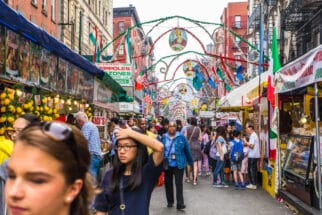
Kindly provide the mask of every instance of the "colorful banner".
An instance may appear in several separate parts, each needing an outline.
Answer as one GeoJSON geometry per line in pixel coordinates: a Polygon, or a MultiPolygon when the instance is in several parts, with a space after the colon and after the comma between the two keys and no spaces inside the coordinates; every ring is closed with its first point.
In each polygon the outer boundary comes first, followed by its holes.
{"type": "Polygon", "coordinates": [[[132,87],[133,85],[133,80],[132,75],[131,64],[125,64],[117,63],[113,64],[109,63],[97,63],[96,66],[101,69],[109,75],[117,82],[123,87],[125,86],[132,87]]]}
{"type": "Polygon", "coordinates": [[[303,87],[322,80],[322,45],[320,45],[303,56],[292,62],[291,62],[280,69],[275,76],[276,86],[277,92],[281,93],[293,90],[298,88],[303,87]]]}

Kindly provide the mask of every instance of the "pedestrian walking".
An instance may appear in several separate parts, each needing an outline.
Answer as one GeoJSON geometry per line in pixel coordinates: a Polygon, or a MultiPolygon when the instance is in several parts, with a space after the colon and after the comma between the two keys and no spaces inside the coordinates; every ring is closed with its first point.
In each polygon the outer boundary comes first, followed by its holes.
{"type": "Polygon", "coordinates": [[[246,186],[248,189],[257,189],[257,163],[260,156],[260,152],[259,147],[260,149],[258,136],[254,130],[254,126],[251,122],[246,125],[246,131],[250,136],[249,135],[249,140],[248,142],[246,138],[243,139],[244,145],[248,146],[248,172],[249,180],[250,184],[246,186]]]}
{"type": "Polygon", "coordinates": [[[165,172],[165,187],[167,203],[167,207],[173,207],[174,202],[173,183],[173,176],[175,180],[176,190],[177,209],[182,210],[186,207],[184,203],[183,190],[183,179],[184,171],[188,162],[192,167],[193,161],[189,145],[186,139],[180,132],[176,131],[176,122],[170,122],[169,125],[168,132],[162,136],[162,142],[165,148],[164,153],[164,157],[168,160],[169,168],[164,170],[165,172]]]}
{"type": "Polygon", "coordinates": [[[156,139],[135,131],[128,126],[124,129],[120,128],[114,133],[117,139],[116,146],[116,157],[114,158],[112,168],[106,172],[100,187],[102,191],[96,196],[95,203],[96,215],[104,215],[108,212],[108,215],[119,215],[123,214],[130,215],[137,215],[135,214],[145,215],[149,214],[149,206],[151,194],[157,184],[159,176],[162,170],[163,152],[164,148],[161,142],[156,139]],[[151,148],[153,152],[149,157],[147,153],[147,147],[151,148]]]}
{"type": "Polygon", "coordinates": [[[241,189],[245,189],[245,185],[242,172],[241,171],[242,161],[244,158],[243,143],[240,137],[240,132],[237,130],[233,130],[232,133],[234,139],[232,140],[231,155],[230,157],[231,161],[231,168],[233,172],[234,184],[235,182],[234,188],[237,189],[240,187],[241,189]],[[240,185],[238,182],[238,177],[239,175],[240,185]]]}
{"type": "Polygon", "coordinates": [[[198,161],[198,176],[201,176],[202,174],[203,166],[205,169],[206,176],[209,176],[210,174],[209,168],[208,153],[207,155],[204,151],[206,145],[209,141],[210,139],[209,134],[210,136],[210,131],[208,127],[204,125],[200,126],[200,127],[202,131],[202,140],[201,144],[202,160],[198,161]]]}
{"type": "Polygon", "coordinates": [[[222,126],[218,126],[216,130],[216,134],[215,139],[217,152],[216,153],[216,165],[213,174],[213,186],[216,187],[227,187],[229,186],[225,184],[224,179],[224,167],[225,163],[224,156],[227,152],[226,139],[225,141],[226,133],[226,128],[222,126]],[[220,179],[221,183],[217,182],[217,176],[220,175],[220,179]]]}
{"type": "Polygon", "coordinates": [[[14,150],[7,167],[8,177],[5,188],[5,195],[8,208],[9,214],[29,214],[40,215],[44,214],[49,215],[89,215],[90,194],[92,193],[92,187],[87,174],[90,162],[90,155],[87,144],[87,140],[77,128],[68,126],[67,124],[58,122],[45,122],[38,125],[30,125],[16,137],[14,150]]]}
{"type": "Polygon", "coordinates": [[[198,167],[198,161],[202,160],[201,146],[202,136],[201,130],[197,125],[197,119],[193,117],[190,120],[191,125],[185,130],[185,137],[187,138],[190,149],[192,154],[193,162],[192,170],[190,166],[187,166],[187,175],[186,182],[190,182],[191,181],[191,177],[190,176],[192,171],[193,183],[193,185],[197,185],[198,167]]]}
{"type": "Polygon", "coordinates": [[[88,141],[88,145],[91,157],[90,170],[93,180],[93,184],[97,186],[97,182],[101,161],[101,154],[102,156],[101,149],[101,145],[99,133],[98,129],[95,124],[89,121],[88,117],[85,113],[80,111],[75,114],[76,123],[77,123],[83,134],[87,140],[88,141]]]}

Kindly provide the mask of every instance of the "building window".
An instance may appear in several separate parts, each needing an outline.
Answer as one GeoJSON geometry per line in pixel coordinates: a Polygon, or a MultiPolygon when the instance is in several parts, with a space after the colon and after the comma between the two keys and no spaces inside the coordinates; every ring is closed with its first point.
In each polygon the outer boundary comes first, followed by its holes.
{"type": "Polygon", "coordinates": [[[124,54],[124,45],[122,44],[119,45],[118,54],[119,56],[123,56],[124,54]]]}
{"type": "Polygon", "coordinates": [[[238,48],[240,45],[241,40],[240,37],[235,37],[235,44],[238,48]]]}
{"type": "Polygon", "coordinates": [[[37,0],[31,0],[31,4],[36,7],[37,7],[37,0]]]}
{"type": "Polygon", "coordinates": [[[51,0],[51,20],[53,21],[57,21],[55,20],[56,16],[56,13],[55,8],[56,0],[51,0]]]}
{"type": "Polygon", "coordinates": [[[235,20],[234,27],[237,28],[241,28],[241,16],[237,15],[236,17],[235,15],[235,20]]]}
{"type": "Polygon", "coordinates": [[[122,21],[118,23],[118,33],[120,33],[124,32],[124,22],[122,21]]]}
{"type": "Polygon", "coordinates": [[[47,9],[47,3],[46,5],[47,1],[46,0],[42,0],[42,10],[46,11],[47,9]]]}

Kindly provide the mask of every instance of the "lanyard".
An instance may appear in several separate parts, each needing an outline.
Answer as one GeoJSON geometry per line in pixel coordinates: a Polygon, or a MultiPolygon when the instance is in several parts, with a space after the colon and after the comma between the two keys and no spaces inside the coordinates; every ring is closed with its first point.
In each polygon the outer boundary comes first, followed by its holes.
{"type": "Polygon", "coordinates": [[[120,181],[120,186],[119,184],[120,190],[120,206],[121,214],[124,215],[125,215],[125,208],[126,208],[124,200],[124,189],[123,176],[121,176],[120,181]]]}

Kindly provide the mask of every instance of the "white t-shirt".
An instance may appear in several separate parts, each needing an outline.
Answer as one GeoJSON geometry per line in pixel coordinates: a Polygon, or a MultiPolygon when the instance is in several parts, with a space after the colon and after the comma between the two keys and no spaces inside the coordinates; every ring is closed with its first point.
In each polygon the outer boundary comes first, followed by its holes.
{"type": "Polygon", "coordinates": [[[251,158],[260,158],[260,154],[259,139],[256,133],[254,132],[250,135],[249,140],[249,144],[251,144],[255,146],[252,148],[249,147],[248,153],[248,157],[251,158]]]}

